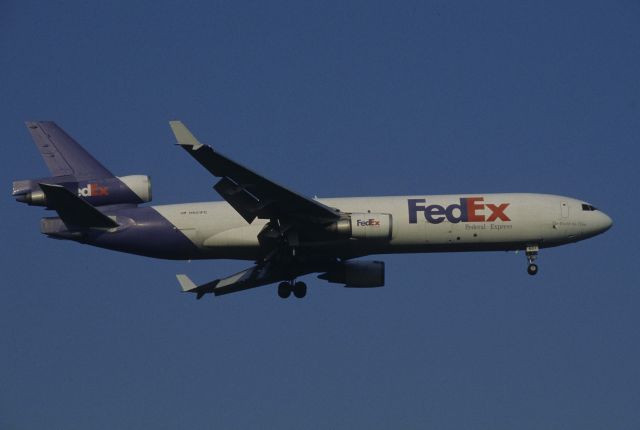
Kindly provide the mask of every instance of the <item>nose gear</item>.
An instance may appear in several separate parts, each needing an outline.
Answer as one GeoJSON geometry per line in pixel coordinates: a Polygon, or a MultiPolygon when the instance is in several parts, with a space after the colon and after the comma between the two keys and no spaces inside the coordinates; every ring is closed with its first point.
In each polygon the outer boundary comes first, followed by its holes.
{"type": "Polygon", "coordinates": [[[527,271],[530,275],[534,275],[538,273],[538,266],[534,263],[538,255],[539,248],[538,245],[528,245],[525,250],[526,256],[529,264],[528,265],[527,271]]]}

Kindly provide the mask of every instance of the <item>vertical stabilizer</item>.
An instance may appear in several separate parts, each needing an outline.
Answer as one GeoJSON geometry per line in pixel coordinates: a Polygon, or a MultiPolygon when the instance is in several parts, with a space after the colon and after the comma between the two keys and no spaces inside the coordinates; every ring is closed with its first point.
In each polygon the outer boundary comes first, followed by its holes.
{"type": "Polygon", "coordinates": [[[53,176],[73,176],[79,181],[87,179],[110,178],[114,175],[99,162],[54,122],[46,121],[34,121],[25,123],[39,151],[53,176]]]}

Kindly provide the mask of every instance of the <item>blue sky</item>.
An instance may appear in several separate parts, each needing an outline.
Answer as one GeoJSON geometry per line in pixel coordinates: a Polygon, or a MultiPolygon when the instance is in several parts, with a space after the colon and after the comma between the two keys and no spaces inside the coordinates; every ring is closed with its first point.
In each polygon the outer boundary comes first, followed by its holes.
{"type": "Polygon", "coordinates": [[[0,174],[4,184],[0,306],[0,429],[242,428],[637,429],[640,425],[640,336],[638,256],[638,144],[640,136],[640,4],[636,1],[584,2],[234,2],[40,2],[8,0],[0,4],[0,110],[4,132],[0,174]],[[373,290],[349,290],[308,277],[309,293],[305,300],[279,300],[273,287],[198,302],[179,293],[174,273],[187,273],[201,283],[247,266],[234,261],[170,262],[116,253],[46,238],[38,232],[43,210],[19,205],[10,196],[10,181],[48,174],[22,122],[33,119],[54,119],[115,173],[152,175],[155,204],[218,199],[209,174],[175,146],[167,121],[182,119],[200,139],[267,176],[306,195],[333,196],[495,192],[543,192],[579,197],[605,210],[614,220],[614,227],[600,238],[541,252],[539,276],[529,277],[523,254],[499,253],[387,256],[387,287],[373,290]]]}

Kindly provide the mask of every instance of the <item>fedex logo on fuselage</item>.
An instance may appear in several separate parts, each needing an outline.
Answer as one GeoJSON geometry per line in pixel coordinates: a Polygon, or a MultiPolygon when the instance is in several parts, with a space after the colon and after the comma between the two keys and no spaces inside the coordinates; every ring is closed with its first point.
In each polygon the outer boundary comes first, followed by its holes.
{"type": "Polygon", "coordinates": [[[505,213],[505,211],[511,203],[494,204],[484,203],[484,197],[470,197],[466,198],[460,198],[460,203],[444,206],[435,204],[431,205],[426,205],[426,199],[408,199],[408,204],[409,224],[417,224],[418,212],[422,212],[425,218],[428,223],[437,224],[442,223],[445,219],[451,223],[470,222],[481,222],[512,221],[505,213]]]}
{"type": "Polygon", "coordinates": [[[78,188],[78,196],[85,197],[108,196],[109,192],[107,187],[96,184],[89,183],[86,187],[78,188]]]}

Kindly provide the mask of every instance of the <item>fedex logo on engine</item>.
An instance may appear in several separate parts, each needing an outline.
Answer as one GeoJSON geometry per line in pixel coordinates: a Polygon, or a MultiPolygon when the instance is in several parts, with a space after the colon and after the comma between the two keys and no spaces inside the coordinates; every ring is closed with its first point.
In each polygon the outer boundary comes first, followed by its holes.
{"type": "Polygon", "coordinates": [[[78,196],[85,197],[108,196],[109,192],[107,187],[96,184],[89,183],[86,187],[78,188],[78,196]]]}
{"type": "Polygon", "coordinates": [[[428,223],[435,224],[442,223],[445,219],[451,223],[470,222],[494,222],[498,220],[503,221],[512,221],[505,213],[505,211],[511,203],[494,204],[484,203],[484,197],[470,197],[466,198],[460,198],[460,203],[446,206],[438,205],[426,205],[426,199],[408,199],[408,205],[409,223],[413,224],[417,223],[418,212],[422,212],[428,223]]]}
{"type": "Polygon", "coordinates": [[[357,226],[368,227],[372,226],[376,226],[379,227],[380,225],[380,221],[375,219],[362,220],[358,219],[356,222],[357,226]]]}

